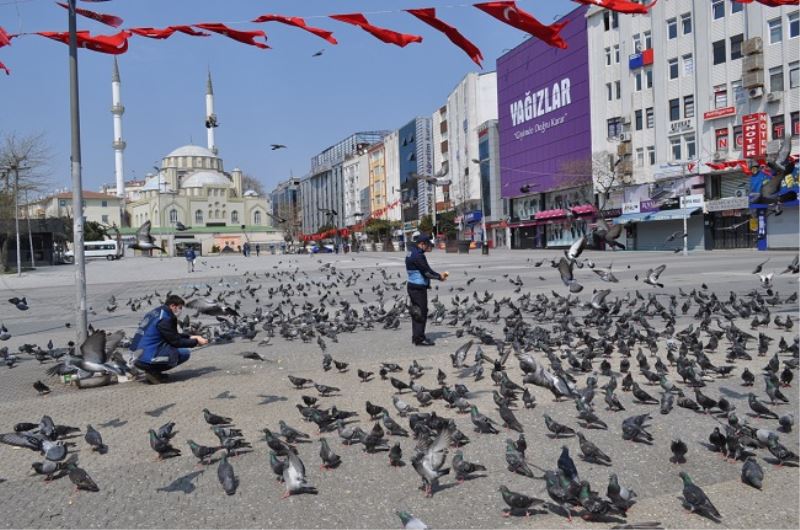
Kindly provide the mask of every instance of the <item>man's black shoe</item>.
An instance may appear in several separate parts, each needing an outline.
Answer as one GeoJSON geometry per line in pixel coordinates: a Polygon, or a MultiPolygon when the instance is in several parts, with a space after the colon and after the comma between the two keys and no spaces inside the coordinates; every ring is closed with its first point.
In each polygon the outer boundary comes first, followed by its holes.
{"type": "Polygon", "coordinates": [[[168,377],[166,374],[155,372],[149,372],[145,371],[145,378],[149,384],[154,384],[152,385],[164,383],[168,381],[168,377]]]}
{"type": "Polygon", "coordinates": [[[416,340],[414,344],[418,346],[434,346],[435,344],[433,341],[427,338],[426,338],[417,341],[416,340]]]}

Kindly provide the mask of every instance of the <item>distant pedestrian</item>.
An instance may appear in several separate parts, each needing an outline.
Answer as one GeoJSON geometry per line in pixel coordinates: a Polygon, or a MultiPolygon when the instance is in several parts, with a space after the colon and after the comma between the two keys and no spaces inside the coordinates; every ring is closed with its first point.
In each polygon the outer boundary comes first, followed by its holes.
{"type": "Polygon", "coordinates": [[[260,253],[260,244],[257,243],[255,246],[256,256],[258,257],[260,253]]]}
{"type": "Polygon", "coordinates": [[[194,247],[188,247],[185,253],[185,257],[187,264],[188,272],[190,273],[194,272],[194,266],[197,255],[193,248],[194,247]]]}

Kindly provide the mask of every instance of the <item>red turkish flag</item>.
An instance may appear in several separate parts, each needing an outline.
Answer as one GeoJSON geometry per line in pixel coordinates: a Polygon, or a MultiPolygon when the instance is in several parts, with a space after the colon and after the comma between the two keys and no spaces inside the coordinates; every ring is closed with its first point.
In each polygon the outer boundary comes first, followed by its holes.
{"type": "Polygon", "coordinates": [[[338,42],[333,36],[332,32],[319,28],[308,26],[303,18],[299,17],[289,17],[272,14],[266,14],[255,19],[251,22],[258,23],[274,21],[300,28],[320,37],[332,44],[336,45],[338,42]]]}
{"type": "Polygon", "coordinates": [[[168,28],[161,29],[149,27],[141,27],[137,28],[130,28],[127,30],[136,35],[149,38],[156,39],[166,39],[173,35],[175,31],[174,29],[168,27],[168,28]]]}
{"type": "Polygon", "coordinates": [[[627,0],[572,0],[584,5],[595,5],[613,11],[626,14],[647,14],[657,1],[655,0],[648,4],[641,4],[627,0]]]}
{"type": "Polygon", "coordinates": [[[543,24],[530,14],[518,8],[513,0],[507,1],[498,1],[474,4],[474,6],[501,21],[516,28],[526,32],[534,36],[552,46],[565,49],[569,46],[559,34],[567,22],[555,23],[548,26],[543,24]]]}
{"type": "Polygon", "coordinates": [[[734,169],[739,168],[744,174],[749,175],[752,173],[748,164],[745,160],[737,160],[735,161],[728,161],[716,163],[708,162],[705,164],[709,167],[717,171],[728,169],[734,169]]]}
{"type": "Polygon", "coordinates": [[[483,58],[481,51],[470,41],[466,38],[454,27],[437,18],[435,8],[424,8],[422,9],[408,9],[406,11],[431,26],[445,34],[449,40],[462,49],[478,66],[482,68],[481,62],[483,58]]]}
{"type": "Polygon", "coordinates": [[[10,75],[10,73],[11,73],[9,68],[1,62],[0,63],[0,70],[4,70],[6,73],[6,75],[10,75]]]}
{"type": "Polygon", "coordinates": [[[4,47],[5,46],[11,45],[11,38],[12,38],[1,26],[0,28],[0,48],[4,47]]]}
{"type": "MultiPolygon", "coordinates": [[[[116,28],[123,24],[123,19],[114,15],[99,13],[89,10],[75,7],[76,13],[83,16],[116,28]]],[[[55,2],[60,6],[66,9],[69,9],[69,5],[61,2],[55,2]]]]}
{"type": "Polygon", "coordinates": [[[201,24],[193,24],[192,26],[196,27],[224,35],[234,40],[263,49],[269,48],[269,46],[263,43],[253,40],[258,37],[263,37],[266,41],[266,35],[264,31],[260,30],[250,30],[244,31],[232,29],[221,23],[205,23],[201,24]]]}
{"type": "MultiPolygon", "coordinates": [[[[118,55],[126,52],[128,48],[128,39],[132,34],[126,30],[113,35],[101,35],[91,36],[88,31],[78,31],[76,35],[78,47],[85,48],[97,52],[118,55]]],[[[37,34],[69,45],[69,32],[37,32],[37,34]]]]}
{"type": "Polygon", "coordinates": [[[386,43],[394,44],[398,46],[403,47],[411,43],[418,42],[422,42],[423,38],[421,36],[401,33],[375,26],[369,24],[368,20],[360,13],[355,13],[351,14],[329,15],[329,17],[339,21],[360,27],[380,40],[386,43]]]}
{"type": "MultiPolygon", "coordinates": [[[[800,5],[800,0],[755,0],[763,5],[770,7],[775,7],[795,5],[800,5]]],[[[752,3],[753,0],[732,0],[738,3],[747,4],[752,3]]]]}
{"type": "Polygon", "coordinates": [[[211,35],[205,32],[195,30],[191,26],[185,25],[174,25],[166,28],[183,33],[191,36],[195,36],[206,37],[211,35]]]}

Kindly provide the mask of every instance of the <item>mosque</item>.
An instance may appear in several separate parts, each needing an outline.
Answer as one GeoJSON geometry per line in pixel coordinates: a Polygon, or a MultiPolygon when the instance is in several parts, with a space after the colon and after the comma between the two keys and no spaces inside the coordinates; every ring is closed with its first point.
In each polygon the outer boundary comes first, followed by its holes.
{"type": "Polygon", "coordinates": [[[182,255],[189,246],[202,256],[227,248],[237,252],[248,241],[253,248],[258,243],[266,252],[270,245],[282,242],[282,231],[272,226],[270,198],[244,188],[242,170],[235,168],[227,173],[218,154],[214,132],[218,125],[214,108],[212,79],[209,72],[206,93],[206,125],[208,146],[186,145],[173,150],[162,159],[158,172],[133,186],[126,186],[123,177],[123,152],[125,148],[121,120],[124,109],[121,102],[119,69],[115,58],[112,80],[115,164],[116,188],[105,188],[106,192],[123,198],[128,227],[121,229],[124,239],[130,238],[145,221],[151,221],[151,233],[168,251],[168,255],[182,255]]]}

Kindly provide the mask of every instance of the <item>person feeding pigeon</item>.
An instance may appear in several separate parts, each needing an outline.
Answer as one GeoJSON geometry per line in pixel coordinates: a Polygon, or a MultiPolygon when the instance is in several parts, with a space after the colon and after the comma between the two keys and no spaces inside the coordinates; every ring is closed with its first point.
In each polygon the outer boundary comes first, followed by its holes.
{"type": "Polygon", "coordinates": [[[147,313],[142,320],[131,342],[130,350],[141,352],[134,364],[138,368],[144,371],[146,380],[151,384],[159,384],[166,380],[165,372],[187,361],[190,356],[190,348],[207,344],[208,340],[198,335],[191,336],[177,331],[177,318],[180,314],[185,304],[184,300],[176,295],[169,295],[163,305],[147,313]]]}
{"type": "Polygon", "coordinates": [[[411,301],[410,312],[412,316],[412,344],[419,346],[431,346],[435,343],[425,336],[425,331],[428,311],[427,302],[427,291],[430,287],[430,279],[436,279],[444,282],[448,276],[449,272],[438,273],[432,270],[427,261],[425,254],[434,248],[429,235],[421,233],[417,237],[415,245],[411,247],[405,259],[406,269],[408,276],[407,292],[411,301]]]}

